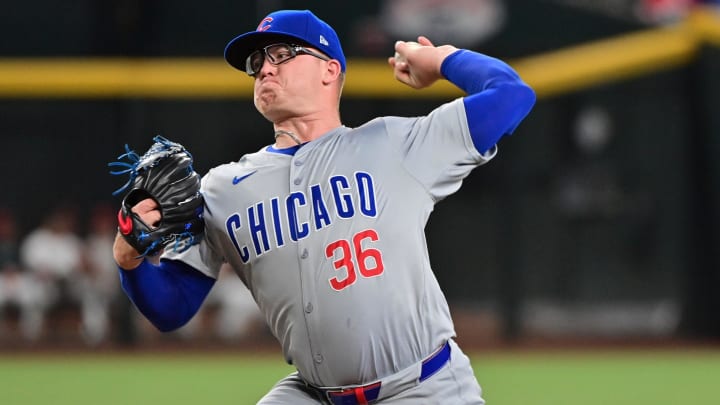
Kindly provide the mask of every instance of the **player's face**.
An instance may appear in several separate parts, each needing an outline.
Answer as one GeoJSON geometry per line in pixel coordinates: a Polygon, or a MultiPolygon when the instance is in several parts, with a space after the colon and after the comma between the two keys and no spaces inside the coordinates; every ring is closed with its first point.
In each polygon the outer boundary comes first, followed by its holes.
{"type": "Polygon", "coordinates": [[[325,107],[319,104],[322,82],[322,77],[328,58],[311,49],[305,48],[301,51],[286,45],[278,47],[271,45],[250,56],[246,64],[248,72],[252,72],[255,79],[254,90],[254,102],[257,109],[269,120],[274,122],[294,117],[307,115],[325,107]]]}

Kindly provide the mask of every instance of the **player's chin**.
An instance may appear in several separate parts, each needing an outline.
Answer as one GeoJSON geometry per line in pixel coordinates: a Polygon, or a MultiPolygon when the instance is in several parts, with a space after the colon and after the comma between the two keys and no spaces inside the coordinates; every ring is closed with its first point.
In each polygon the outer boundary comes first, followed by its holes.
{"type": "Polygon", "coordinates": [[[268,114],[272,114],[274,104],[276,97],[271,93],[263,93],[255,96],[254,103],[257,110],[267,118],[268,114]]]}

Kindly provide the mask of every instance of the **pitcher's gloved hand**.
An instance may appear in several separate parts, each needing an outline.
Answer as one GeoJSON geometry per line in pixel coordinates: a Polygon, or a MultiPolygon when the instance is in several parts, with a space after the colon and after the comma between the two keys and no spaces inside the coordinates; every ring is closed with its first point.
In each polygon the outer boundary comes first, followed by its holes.
{"type": "Polygon", "coordinates": [[[124,170],[110,171],[115,175],[129,174],[130,178],[127,183],[112,194],[117,195],[129,189],[124,197],[118,215],[119,232],[130,245],[137,250],[140,256],[155,255],[166,246],[173,243],[173,248],[179,251],[185,250],[200,240],[199,236],[204,232],[203,207],[204,202],[200,190],[200,177],[192,167],[193,159],[191,154],[181,145],[159,136],[153,138],[154,143],[144,155],[140,156],[126,146],[126,152],[118,157],[119,161],[110,163],[109,166],[122,167],[124,170]],[[161,216],[157,224],[147,224],[131,208],[148,197],[157,203],[161,216]],[[130,162],[120,161],[126,159],[130,162]]]}

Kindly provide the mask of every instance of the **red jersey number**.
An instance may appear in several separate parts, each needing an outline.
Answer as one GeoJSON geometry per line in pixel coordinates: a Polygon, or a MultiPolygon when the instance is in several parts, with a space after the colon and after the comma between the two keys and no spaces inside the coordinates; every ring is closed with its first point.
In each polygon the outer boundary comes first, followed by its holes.
{"type": "Polygon", "coordinates": [[[378,276],[383,273],[384,268],[381,251],[377,249],[363,245],[363,241],[376,242],[379,238],[377,232],[372,229],[368,229],[359,232],[353,236],[352,243],[345,239],[338,240],[327,245],[325,250],[326,256],[329,260],[335,258],[333,265],[336,271],[344,270],[345,276],[341,278],[337,276],[329,279],[329,283],[334,290],[339,291],[353,284],[357,281],[357,275],[356,268],[354,263],[357,263],[357,268],[361,276],[368,278],[378,276]]]}

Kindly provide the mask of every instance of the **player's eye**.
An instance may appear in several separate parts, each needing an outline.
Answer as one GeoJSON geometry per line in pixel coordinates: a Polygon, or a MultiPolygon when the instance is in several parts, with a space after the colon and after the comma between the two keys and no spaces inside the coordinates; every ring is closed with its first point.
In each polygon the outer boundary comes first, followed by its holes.
{"type": "Polygon", "coordinates": [[[246,63],[246,72],[251,76],[255,74],[260,71],[264,62],[264,55],[263,51],[255,51],[247,58],[246,63]]]}
{"type": "Polygon", "coordinates": [[[262,67],[266,58],[271,64],[276,65],[280,64],[289,60],[296,56],[297,52],[296,48],[288,44],[273,44],[250,54],[246,60],[246,73],[253,77],[258,74],[262,67]]]}
{"type": "Polygon", "coordinates": [[[294,55],[289,45],[285,44],[280,44],[269,47],[266,52],[269,57],[274,64],[278,64],[283,62],[293,57],[294,55]]]}

